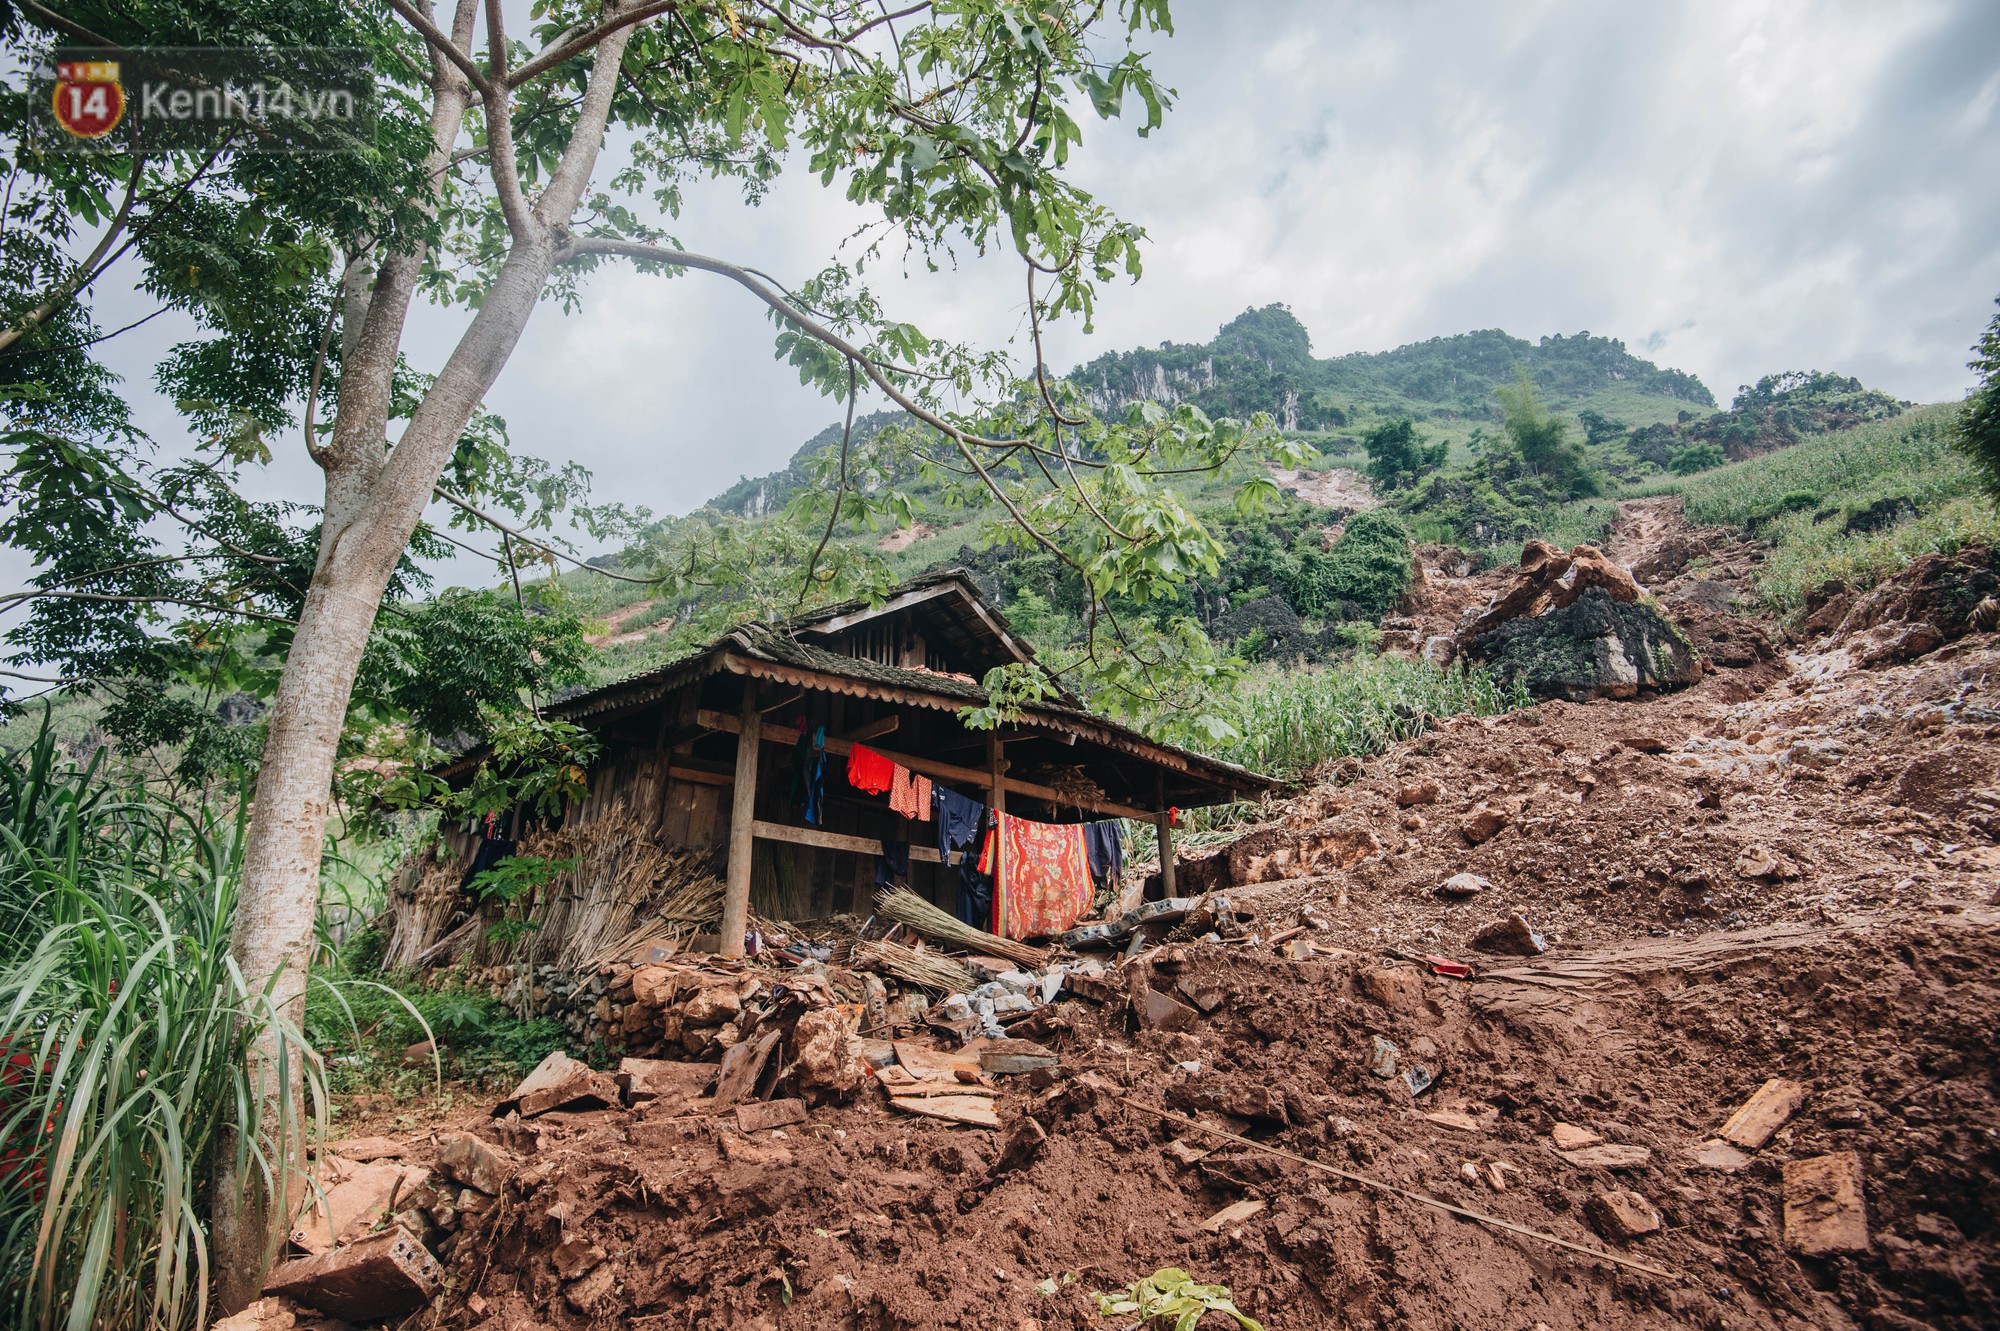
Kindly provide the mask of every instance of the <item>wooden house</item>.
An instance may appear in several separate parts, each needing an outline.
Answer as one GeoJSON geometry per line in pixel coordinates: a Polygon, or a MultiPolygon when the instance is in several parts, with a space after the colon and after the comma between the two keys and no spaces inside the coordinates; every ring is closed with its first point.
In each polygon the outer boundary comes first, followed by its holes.
{"type": "MultiPolygon", "coordinates": [[[[1052,695],[994,730],[968,729],[958,713],[988,700],[980,681],[990,669],[1014,662],[1038,667],[1033,652],[982,598],[968,573],[952,568],[902,585],[879,604],[848,603],[778,624],[741,627],[681,659],[562,701],[546,713],[592,730],[603,741],[585,799],[569,813],[563,828],[569,847],[640,841],[707,852],[725,883],[722,949],[740,949],[750,914],[777,920],[817,918],[868,907],[884,840],[910,843],[910,887],[951,910],[956,880],[941,870],[931,825],[894,815],[883,800],[848,788],[843,758],[856,743],[991,808],[1049,823],[1141,818],[1159,827],[1170,894],[1172,835],[1166,811],[1259,798],[1279,788],[1269,777],[1154,740],[1092,712],[1051,678],[1052,695]],[[800,736],[823,728],[828,759],[819,824],[807,825],[792,797],[800,736]]],[[[572,899],[615,890],[613,855],[575,875],[563,890],[572,899]]],[[[487,754],[475,749],[441,771],[448,780],[465,780],[487,754]]],[[[536,960],[554,959],[554,934],[530,940],[536,960]]]]}

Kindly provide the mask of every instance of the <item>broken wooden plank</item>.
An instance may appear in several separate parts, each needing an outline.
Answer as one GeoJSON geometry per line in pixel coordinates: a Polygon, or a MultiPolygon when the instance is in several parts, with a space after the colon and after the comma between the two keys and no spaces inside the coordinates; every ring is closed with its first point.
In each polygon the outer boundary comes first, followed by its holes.
{"type": "Polygon", "coordinates": [[[809,1117],[803,1099],[792,1098],[778,1100],[751,1102],[737,1105],[735,1113],[739,1129],[747,1133],[803,1122],[809,1117]]]}
{"type": "Polygon", "coordinates": [[[1583,1167],[1613,1169],[1630,1169],[1643,1167],[1650,1163],[1651,1153],[1649,1147],[1607,1144],[1559,1152],[1569,1163],[1583,1167]]]}
{"type": "Polygon", "coordinates": [[[434,1257],[400,1225],[340,1249],[287,1262],[274,1269],[264,1288],[264,1294],[285,1296],[346,1321],[361,1322],[406,1315],[424,1306],[437,1292],[444,1272],[434,1257]]]}
{"type": "Polygon", "coordinates": [[[1249,1199],[1226,1206],[1203,1221],[1201,1227],[1205,1232],[1218,1233],[1227,1228],[1255,1216],[1266,1208],[1267,1203],[1260,1199],[1249,1199]]]}
{"type": "Polygon", "coordinates": [[[1003,1039],[985,1041],[978,1050],[979,1065],[982,1071],[996,1075],[1014,1075],[1030,1072],[1040,1068],[1053,1068],[1059,1063],[1058,1057],[1046,1047],[1029,1040],[1017,1039],[1003,1039]]]}
{"type": "Polygon", "coordinates": [[[1808,1089],[1800,1083],[1782,1078],[1772,1078],[1764,1083],[1724,1124],[1717,1135],[1724,1140],[1747,1151],[1762,1148],[1804,1102],[1808,1089]]]}
{"type": "Polygon", "coordinates": [[[1469,1132],[1485,1132],[1487,1123],[1472,1115],[1461,1111],[1445,1109],[1425,1113],[1423,1117],[1433,1123],[1460,1131],[1469,1132]]]}
{"type": "Polygon", "coordinates": [[[1787,1245],[1801,1254],[1815,1257],[1868,1250],[1870,1243],[1863,1192],[1863,1169],[1858,1153],[1847,1151],[1786,1162],[1783,1168],[1784,1215],[1782,1228],[1787,1245]]]}
{"type": "Polygon", "coordinates": [[[730,1047],[724,1054],[719,1067],[713,1100],[715,1109],[730,1109],[752,1092],[768,1060],[779,1041],[780,1032],[774,1029],[766,1032],[754,1042],[742,1041],[730,1047]]]}
{"type": "Polygon", "coordinates": [[[891,1096],[891,1107],[902,1112],[941,1119],[951,1122],[994,1129],[1000,1128],[1000,1119],[989,1099],[976,1094],[926,1096],[891,1096]]]}

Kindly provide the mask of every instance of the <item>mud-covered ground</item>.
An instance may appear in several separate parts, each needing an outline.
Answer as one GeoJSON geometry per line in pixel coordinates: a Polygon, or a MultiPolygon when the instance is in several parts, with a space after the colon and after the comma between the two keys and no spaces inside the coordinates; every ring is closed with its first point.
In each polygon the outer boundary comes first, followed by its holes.
{"type": "MultiPolygon", "coordinates": [[[[746,1134],[694,1096],[507,1125],[476,1109],[458,1119],[521,1160],[502,1197],[463,1216],[444,1253],[451,1283],[430,1320],[453,1331],[599,1327],[1124,1328],[1089,1297],[1170,1265],[1226,1286],[1265,1327],[1560,1328],[1607,1326],[1966,1328],[2000,1325],[2000,1116],[1993,1033],[2000,1021],[1996,742],[2000,737],[2000,641],[1980,631],[1901,660],[1880,623],[1843,611],[1798,642],[1738,613],[1757,551],[1688,531],[1668,506],[1634,506],[1619,550],[1710,659],[1701,684],[1663,699],[1546,705],[1512,717],[1446,724],[1288,802],[1238,845],[1229,899],[1256,941],[1172,944],[1119,968],[1115,987],[1213,1001],[1184,1031],[1144,1028],[1122,1001],[1063,1000],[1036,1021],[1058,1069],[999,1081],[999,1132],[898,1115],[875,1085],[792,1126],[746,1134]],[[1782,1229],[1784,1162],[1841,1150],[1859,1154],[1870,1239],[1867,1251],[1814,1259],[1788,1248],[1782,1229]],[[1804,1084],[1805,1102],[1768,1144],[1735,1158],[1704,1148],[1738,1104],[1773,1076],[1804,1084]],[[1611,1189],[1636,1193],[1660,1214],[1660,1231],[1627,1241],[1607,1236],[1593,1199],[1611,1189]],[[1559,1122],[1649,1154],[1617,1169],[1573,1161],[1549,1136],[1559,1122]],[[1544,955],[1512,958],[1473,949],[1475,932],[1514,911],[1545,939],[1544,955]],[[1652,1268],[1636,1269],[1356,1182],[1354,1175],[1652,1268]],[[1444,979],[1382,956],[1384,947],[1475,961],[1480,979],[1444,979]],[[1470,899],[1435,891],[1460,872],[1486,880],[1470,899]],[[1397,1076],[1371,1070],[1379,1038],[1396,1047],[1397,1076]],[[1262,1209],[1210,1228],[1211,1215],[1247,1200],[1262,1209]],[[1188,1126],[1184,1118],[1290,1154],[1281,1156],[1188,1126]],[[1419,1095],[1400,1074],[1415,1065],[1435,1078],[1419,1095]]],[[[1490,577],[1436,572],[1412,617],[1444,621],[1490,577]]],[[[434,1133],[413,1134],[409,1159],[425,1162],[434,1133]]]]}

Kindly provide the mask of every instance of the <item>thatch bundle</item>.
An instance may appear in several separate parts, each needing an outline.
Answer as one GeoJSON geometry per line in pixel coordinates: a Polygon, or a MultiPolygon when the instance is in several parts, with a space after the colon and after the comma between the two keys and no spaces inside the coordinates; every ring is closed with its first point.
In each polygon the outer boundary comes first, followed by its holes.
{"type": "Polygon", "coordinates": [[[1028,967],[1040,966],[1047,956],[1045,950],[995,935],[966,924],[908,889],[896,888],[877,894],[876,905],[881,914],[933,939],[958,945],[973,951],[999,956],[1028,967]]]}
{"type": "Polygon", "coordinates": [[[945,955],[909,948],[887,940],[860,942],[853,947],[851,964],[854,968],[889,975],[926,991],[943,994],[964,992],[976,986],[978,980],[967,967],[945,955]]]}

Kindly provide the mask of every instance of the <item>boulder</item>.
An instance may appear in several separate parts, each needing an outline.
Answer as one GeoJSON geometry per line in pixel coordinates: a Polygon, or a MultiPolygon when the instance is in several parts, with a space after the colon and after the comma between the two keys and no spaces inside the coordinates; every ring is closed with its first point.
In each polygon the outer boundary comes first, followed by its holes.
{"type": "Polygon", "coordinates": [[[1690,641],[1647,602],[1618,602],[1601,586],[1592,585],[1568,606],[1554,607],[1539,616],[1515,618],[1469,640],[1467,658],[1489,667],[1504,684],[1519,684],[1536,697],[1586,701],[1598,697],[1625,698],[1682,687],[1700,680],[1702,666],[1690,641]]]}

